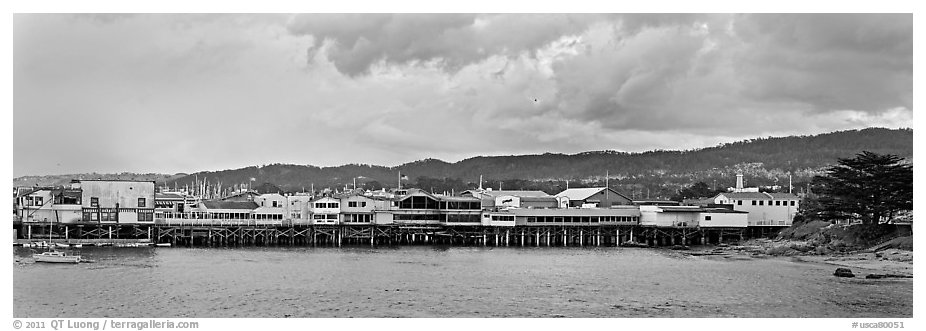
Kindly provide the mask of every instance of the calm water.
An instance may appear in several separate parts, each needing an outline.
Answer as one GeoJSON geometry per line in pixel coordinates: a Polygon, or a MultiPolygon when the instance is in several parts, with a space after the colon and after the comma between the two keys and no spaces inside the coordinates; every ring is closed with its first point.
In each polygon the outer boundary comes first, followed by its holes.
{"type": "Polygon", "coordinates": [[[688,257],[672,251],[641,249],[407,247],[397,248],[285,248],[221,249],[157,248],[93,248],[83,248],[83,257],[97,262],[77,265],[35,264],[28,249],[16,248],[14,271],[14,317],[912,317],[912,279],[876,280],[833,278],[834,266],[769,259],[702,257],[688,257]]]}

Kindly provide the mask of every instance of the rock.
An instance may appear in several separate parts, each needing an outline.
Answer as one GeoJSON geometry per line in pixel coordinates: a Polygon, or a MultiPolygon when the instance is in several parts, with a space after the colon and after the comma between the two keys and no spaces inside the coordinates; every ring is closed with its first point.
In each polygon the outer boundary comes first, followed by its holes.
{"type": "Polygon", "coordinates": [[[869,279],[880,279],[885,277],[884,275],[878,274],[869,274],[864,278],[869,279]]]}
{"type": "Polygon", "coordinates": [[[841,277],[855,277],[855,276],[850,269],[846,268],[837,268],[834,273],[834,276],[841,277]]]}

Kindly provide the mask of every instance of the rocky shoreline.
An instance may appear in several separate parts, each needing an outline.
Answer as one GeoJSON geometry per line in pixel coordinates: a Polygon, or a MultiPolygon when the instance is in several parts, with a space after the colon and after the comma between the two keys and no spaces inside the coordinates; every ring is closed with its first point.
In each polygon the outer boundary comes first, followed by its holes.
{"type": "Polygon", "coordinates": [[[827,264],[846,268],[857,269],[869,279],[890,278],[913,278],[913,251],[894,248],[888,248],[876,251],[872,250],[843,250],[837,251],[805,241],[782,239],[753,239],[737,244],[699,247],[691,247],[685,254],[693,256],[722,256],[726,258],[739,258],[748,257],[752,258],[789,257],[792,261],[827,264]]]}

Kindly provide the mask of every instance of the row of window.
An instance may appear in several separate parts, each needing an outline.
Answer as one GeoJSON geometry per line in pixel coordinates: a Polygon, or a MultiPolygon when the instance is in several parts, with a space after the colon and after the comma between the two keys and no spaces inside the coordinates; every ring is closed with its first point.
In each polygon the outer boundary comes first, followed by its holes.
{"type": "Polygon", "coordinates": [[[327,208],[339,208],[339,203],[315,203],[314,205],[316,209],[327,208]]]}
{"type": "Polygon", "coordinates": [[[319,220],[337,220],[338,218],[338,214],[314,214],[312,219],[319,220]]]}
{"type": "Polygon", "coordinates": [[[355,207],[353,208],[360,207],[366,207],[367,203],[366,201],[348,201],[348,207],[355,207]]]}
{"type": "Polygon", "coordinates": [[[443,215],[439,214],[394,214],[394,220],[399,221],[443,221],[443,215]]]}
{"type": "MultiPolygon", "coordinates": [[[[796,201],[793,200],[789,201],[774,200],[774,205],[777,206],[788,206],[790,202],[790,206],[796,206],[796,201]]],[[[751,200],[751,204],[755,206],[756,205],[763,206],[765,201],[763,200],[751,200]]],[[[743,205],[743,200],[738,200],[736,205],[743,205]]],[[[769,206],[772,206],[772,201],[769,201],[769,206]]]]}
{"type": "Polygon", "coordinates": [[[154,213],[150,210],[140,210],[136,211],[129,209],[123,209],[119,210],[112,208],[108,208],[106,209],[100,209],[95,211],[85,210],[82,216],[83,221],[92,222],[117,222],[119,219],[119,212],[136,212],[136,218],[138,222],[154,222],[154,213]]]}
{"type": "MultiPolygon", "coordinates": [[[[90,207],[94,208],[98,208],[99,206],[99,198],[97,197],[91,197],[90,200],[90,207]]],[[[137,203],[137,207],[140,208],[146,208],[147,202],[146,204],[147,200],[146,198],[138,198],[137,203]]]]}
{"type": "Polygon", "coordinates": [[[480,222],[480,214],[447,214],[446,217],[446,222],[469,222],[476,223],[480,222]]]}
{"type": "Polygon", "coordinates": [[[454,210],[478,210],[482,208],[480,201],[438,201],[427,197],[419,196],[414,196],[403,200],[394,202],[394,205],[402,209],[431,209],[454,210]]]}
{"type": "Polygon", "coordinates": [[[511,222],[515,221],[515,217],[512,215],[492,215],[491,218],[492,221],[506,221],[511,222]]]}
{"type": "Polygon", "coordinates": [[[343,222],[350,223],[368,223],[372,222],[373,218],[373,214],[344,214],[343,222]]]}
{"type": "Polygon", "coordinates": [[[527,223],[589,223],[612,222],[636,222],[638,218],[629,216],[565,216],[561,217],[547,216],[538,216],[534,217],[527,217],[527,223]]]}

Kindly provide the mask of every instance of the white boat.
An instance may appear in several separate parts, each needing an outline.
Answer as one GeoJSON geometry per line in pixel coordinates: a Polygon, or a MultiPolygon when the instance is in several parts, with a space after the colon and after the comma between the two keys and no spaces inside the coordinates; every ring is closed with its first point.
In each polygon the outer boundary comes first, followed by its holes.
{"type": "Polygon", "coordinates": [[[55,243],[55,246],[61,248],[68,248],[69,246],[68,244],[62,243],[55,243]]]}
{"type": "Polygon", "coordinates": [[[155,244],[155,246],[160,247],[171,247],[171,243],[159,243],[155,244]]]}
{"type": "Polygon", "coordinates": [[[33,254],[33,258],[34,258],[36,262],[61,263],[79,263],[81,259],[80,255],[70,255],[64,252],[54,251],[49,251],[39,254],[33,254]]]}
{"type": "Polygon", "coordinates": [[[73,247],[76,248],[81,248],[84,246],[81,244],[74,244],[73,247]]]}

